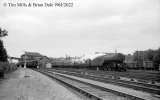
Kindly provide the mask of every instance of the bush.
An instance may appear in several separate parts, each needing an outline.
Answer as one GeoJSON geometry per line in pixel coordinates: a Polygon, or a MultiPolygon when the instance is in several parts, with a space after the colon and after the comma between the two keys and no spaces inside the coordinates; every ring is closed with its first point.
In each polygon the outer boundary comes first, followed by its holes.
{"type": "Polygon", "coordinates": [[[4,62],[0,62],[0,78],[3,78],[5,73],[9,73],[17,69],[17,68],[16,64],[12,63],[4,62]]]}
{"type": "Polygon", "coordinates": [[[0,78],[3,78],[4,76],[4,74],[3,70],[0,69],[0,78]]]}

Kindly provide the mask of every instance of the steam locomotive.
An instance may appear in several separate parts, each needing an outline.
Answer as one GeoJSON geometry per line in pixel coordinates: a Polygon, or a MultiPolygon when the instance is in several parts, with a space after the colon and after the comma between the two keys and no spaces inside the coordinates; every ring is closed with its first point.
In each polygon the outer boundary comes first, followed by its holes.
{"type": "Polygon", "coordinates": [[[78,68],[82,68],[93,69],[100,70],[115,71],[127,71],[127,67],[125,63],[124,64],[125,56],[123,54],[119,53],[107,53],[99,56],[97,56],[92,59],[88,59],[82,60],[78,62],[77,61],[63,60],[56,60],[58,59],[53,60],[52,65],[52,67],[62,67],[66,68],[67,67],[78,68]]]}

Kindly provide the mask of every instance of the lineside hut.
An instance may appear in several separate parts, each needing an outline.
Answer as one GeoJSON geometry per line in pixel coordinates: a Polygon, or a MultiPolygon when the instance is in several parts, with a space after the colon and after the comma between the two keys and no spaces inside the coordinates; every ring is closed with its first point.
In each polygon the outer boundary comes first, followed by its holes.
{"type": "Polygon", "coordinates": [[[40,60],[39,63],[39,67],[43,69],[45,68],[49,58],[47,56],[43,56],[40,60]]]}

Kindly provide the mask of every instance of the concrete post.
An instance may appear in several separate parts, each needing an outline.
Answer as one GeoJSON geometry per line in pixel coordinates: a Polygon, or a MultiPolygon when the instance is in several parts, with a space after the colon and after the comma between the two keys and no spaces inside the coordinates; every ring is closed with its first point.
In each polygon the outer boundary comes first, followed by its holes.
{"type": "Polygon", "coordinates": [[[27,55],[26,57],[26,51],[25,53],[25,59],[24,68],[26,68],[26,59],[27,55]]]}

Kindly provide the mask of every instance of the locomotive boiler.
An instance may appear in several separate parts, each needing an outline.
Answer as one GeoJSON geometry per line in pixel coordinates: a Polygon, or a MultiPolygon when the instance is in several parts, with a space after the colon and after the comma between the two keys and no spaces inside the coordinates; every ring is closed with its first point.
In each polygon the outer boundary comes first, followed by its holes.
{"type": "Polygon", "coordinates": [[[125,56],[123,54],[119,53],[115,54],[109,54],[104,56],[103,59],[104,59],[103,63],[100,67],[100,69],[104,70],[115,71],[126,71],[126,67],[127,69],[125,62],[124,64],[125,56]]]}
{"type": "MultiPolygon", "coordinates": [[[[82,65],[84,65],[87,67],[85,68],[92,69],[102,70],[113,71],[126,71],[126,67],[127,69],[125,62],[124,64],[125,56],[119,53],[107,53],[104,55],[98,56],[93,59],[89,59],[85,62],[86,63],[82,65]]],[[[79,65],[80,67],[81,65],[81,64],[79,65]]]]}

